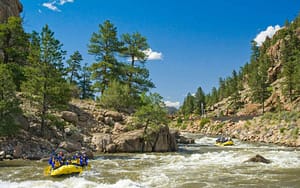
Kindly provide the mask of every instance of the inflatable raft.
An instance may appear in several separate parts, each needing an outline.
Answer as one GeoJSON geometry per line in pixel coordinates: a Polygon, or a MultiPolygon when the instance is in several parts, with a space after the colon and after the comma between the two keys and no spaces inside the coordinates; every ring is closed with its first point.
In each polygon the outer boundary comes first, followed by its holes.
{"type": "Polygon", "coordinates": [[[44,175],[48,176],[49,175],[54,177],[57,176],[65,175],[76,174],[81,173],[84,169],[84,167],[77,165],[69,164],[71,165],[63,165],[55,169],[51,169],[53,168],[50,166],[46,167],[44,171],[44,175]]]}
{"type": "Polygon", "coordinates": [[[229,141],[221,142],[216,142],[215,145],[218,146],[230,146],[234,145],[234,142],[231,140],[227,140],[229,141]]]}

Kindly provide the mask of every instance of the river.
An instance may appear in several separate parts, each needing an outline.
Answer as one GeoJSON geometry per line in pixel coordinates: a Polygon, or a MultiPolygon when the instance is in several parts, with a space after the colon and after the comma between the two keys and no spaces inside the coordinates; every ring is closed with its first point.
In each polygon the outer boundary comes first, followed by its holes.
{"type": "Polygon", "coordinates": [[[196,144],[186,145],[180,145],[177,153],[156,153],[114,154],[108,154],[97,156],[95,160],[89,161],[92,166],[91,170],[75,176],[55,178],[43,176],[43,168],[47,165],[45,162],[16,160],[0,162],[0,188],[39,188],[43,187],[52,188],[70,188],[68,187],[79,188],[83,187],[92,188],[96,187],[115,188],[121,188],[128,187],[132,188],[157,187],[182,187],[186,188],[213,187],[300,187],[300,150],[281,146],[262,144],[245,143],[235,140],[235,146],[219,147],[214,146],[215,138],[207,137],[199,135],[190,134],[186,136],[195,138],[196,144]],[[246,163],[242,162],[257,154],[259,154],[272,161],[272,164],[252,163],[246,163]]]}

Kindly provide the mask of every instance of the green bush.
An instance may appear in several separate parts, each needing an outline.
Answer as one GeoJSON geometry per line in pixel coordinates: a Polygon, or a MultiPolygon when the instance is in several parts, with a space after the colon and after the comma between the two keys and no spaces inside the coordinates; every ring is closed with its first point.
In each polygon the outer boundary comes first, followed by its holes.
{"type": "Polygon", "coordinates": [[[287,129],[284,127],[283,127],[281,128],[280,129],[280,133],[285,133],[283,132],[287,129]]]}
{"type": "Polygon", "coordinates": [[[293,138],[297,139],[298,137],[299,132],[299,128],[298,127],[294,129],[292,133],[293,134],[293,138]]]}
{"type": "Polygon", "coordinates": [[[13,135],[18,132],[19,127],[18,123],[15,119],[16,117],[22,113],[20,108],[19,107],[20,102],[17,98],[15,93],[16,89],[16,86],[13,81],[13,75],[12,73],[6,65],[0,64],[0,117],[0,135],[6,136],[7,135],[13,135]]]}
{"type": "Polygon", "coordinates": [[[201,120],[199,126],[201,130],[208,122],[209,124],[210,120],[211,119],[205,118],[204,118],[202,119],[201,120]]]}
{"type": "Polygon", "coordinates": [[[130,89],[128,85],[121,84],[120,82],[116,81],[112,81],[109,85],[109,86],[104,92],[101,96],[100,101],[100,105],[105,108],[118,111],[125,112],[132,111],[130,110],[135,109],[140,101],[138,97],[132,95],[130,89]]]}

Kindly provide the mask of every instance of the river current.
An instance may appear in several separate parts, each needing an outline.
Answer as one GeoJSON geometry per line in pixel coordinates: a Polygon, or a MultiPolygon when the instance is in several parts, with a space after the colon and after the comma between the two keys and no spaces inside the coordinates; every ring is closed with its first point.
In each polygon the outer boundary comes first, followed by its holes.
{"type": "Polygon", "coordinates": [[[217,187],[300,187],[300,150],[281,146],[262,144],[245,143],[235,140],[235,146],[220,147],[214,146],[215,138],[191,134],[186,135],[186,136],[195,138],[195,144],[185,145],[180,145],[177,153],[148,153],[118,154],[107,154],[96,156],[95,160],[89,161],[92,166],[90,170],[76,176],[72,176],[55,178],[43,176],[43,170],[47,162],[17,160],[0,162],[0,188],[61,188],[79,188],[83,187],[90,188],[122,188],[126,187],[131,188],[158,187],[163,188],[176,187],[180,188],[217,187]],[[248,159],[259,154],[272,161],[272,164],[252,163],[243,163],[248,159]]]}

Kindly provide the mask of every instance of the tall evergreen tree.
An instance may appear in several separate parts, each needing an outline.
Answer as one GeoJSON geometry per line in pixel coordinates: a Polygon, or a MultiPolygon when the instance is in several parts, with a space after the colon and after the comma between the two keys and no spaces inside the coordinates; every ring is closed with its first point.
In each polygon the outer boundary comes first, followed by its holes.
{"type": "Polygon", "coordinates": [[[299,89],[299,82],[300,84],[299,77],[299,73],[297,68],[299,67],[299,63],[300,49],[299,51],[300,45],[300,41],[294,33],[293,31],[289,30],[288,29],[288,34],[284,41],[284,43],[281,53],[282,51],[282,57],[281,59],[283,63],[284,86],[283,90],[285,95],[292,101],[297,94],[297,86],[299,89]]]}
{"type": "Polygon", "coordinates": [[[205,98],[205,94],[201,87],[198,87],[197,91],[194,98],[195,98],[195,103],[194,101],[195,108],[194,106],[195,110],[195,113],[199,114],[204,115],[204,111],[203,111],[206,105],[205,98]]]}
{"type": "Polygon", "coordinates": [[[240,106],[240,101],[241,97],[239,91],[240,90],[239,85],[239,77],[236,71],[234,70],[233,69],[232,76],[232,82],[231,87],[232,93],[231,91],[231,96],[233,100],[233,105],[234,109],[238,109],[240,106]]]}
{"type": "Polygon", "coordinates": [[[264,54],[260,59],[259,66],[257,72],[253,73],[256,75],[252,75],[252,80],[249,84],[251,88],[252,94],[252,99],[261,103],[262,104],[263,112],[264,114],[264,104],[265,100],[269,97],[270,93],[270,89],[269,91],[268,88],[270,85],[268,78],[268,72],[267,72],[270,65],[270,60],[267,54],[264,54]]]}
{"type": "Polygon", "coordinates": [[[10,17],[6,23],[1,23],[0,26],[0,63],[10,64],[9,69],[12,71],[13,75],[14,82],[16,86],[18,91],[20,90],[20,85],[24,78],[23,71],[23,67],[26,63],[26,59],[28,55],[29,37],[25,32],[22,26],[22,22],[21,18],[15,17],[10,17]]]}
{"type": "Polygon", "coordinates": [[[91,73],[87,64],[85,64],[82,69],[80,76],[79,82],[80,94],[80,98],[83,99],[92,99],[94,98],[94,94],[92,88],[91,73]]]}
{"type": "Polygon", "coordinates": [[[68,79],[70,83],[78,84],[76,83],[78,82],[74,79],[79,79],[79,72],[81,68],[80,62],[83,60],[82,56],[79,51],[75,51],[70,57],[71,58],[67,60],[67,65],[68,65],[66,69],[66,73],[68,74],[68,79]]]}
{"type": "Polygon", "coordinates": [[[120,72],[117,60],[115,55],[120,51],[121,44],[118,40],[117,35],[117,29],[111,22],[107,20],[101,25],[99,25],[99,29],[98,33],[93,33],[88,46],[88,50],[89,54],[94,55],[96,62],[92,64],[91,68],[92,74],[92,79],[94,79],[94,87],[97,92],[103,94],[105,90],[108,86],[110,80],[118,80],[120,72]]]}
{"type": "Polygon", "coordinates": [[[121,55],[127,58],[129,58],[130,62],[130,65],[125,66],[125,76],[124,81],[129,87],[132,93],[135,94],[135,93],[139,94],[143,92],[147,92],[149,89],[154,87],[154,85],[149,79],[149,71],[145,68],[144,67],[144,63],[145,63],[147,59],[147,54],[146,56],[145,52],[148,48],[149,50],[149,46],[145,37],[144,37],[139,33],[133,33],[132,35],[128,34],[124,34],[121,36],[121,40],[124,46],[121,55]]]}
{"type": "Polygon", "coordinates": [[[34,103],[38,111],[39,115],[41,119],[41,134],[44,135],[44,129],[46,125],[46,120],[49,113],[49,110],[60,109],[67,104],[70,99],[70,91],[67,83],[63,76],[64,73],[62,61],[65,54],[65,51],[62,50],[62,44],[58,40],[54,38],[54,34],[47,25],[42,28],[42,32],[39,34],[35,32],[33,33],[32,38],[31,49],[29,57],[31,66],[27,67],[25,73],[27,81],[22,84],[22,89],[27,95],[34,103]]]}
{"type": "Polygon", "coordinates": [[[16,89],[15,85],[13,81],[13,76],[12,72],[8,69],[8,65],[0,64],[0,136],[5,135],[10,135],[16,133],[18,129],[18,125],[15,119],[16,116],[21,113],[21,111],[19,107],[19,101],[16,97],[15,90],[16,89]]]}
{"type": "Polygon", "coordinates": [[[192,96],[189,92],[187,96],[184,100],[183,104],[181,108],[181,113],[185,115],[188,115],[193,113],[195,109],[195,103],[194,105],[195,100],[194,96],[192,96]]]}

